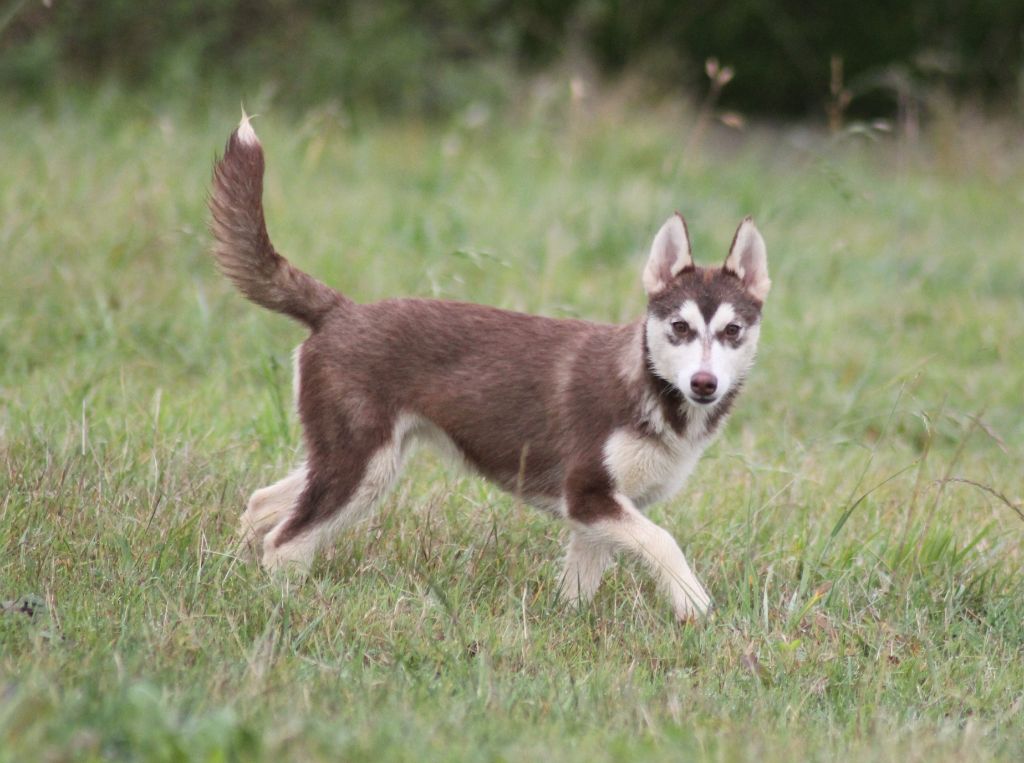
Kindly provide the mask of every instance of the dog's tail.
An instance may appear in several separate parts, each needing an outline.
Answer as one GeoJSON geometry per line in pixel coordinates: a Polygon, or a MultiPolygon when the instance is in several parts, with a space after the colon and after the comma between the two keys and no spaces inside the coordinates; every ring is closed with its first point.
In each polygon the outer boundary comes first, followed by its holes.
{"type": "Polygon", "coordinates": [[[262,147],[244,112],[240,124],[228,139],[224,155],[215,166],[209,205],[212,216],[211,229],[215,239],[213,253],[220,269],[247,298],[262,306],[285,314],[316,330],[326,315],[349,302],[343,295],[293,266],[273,248],[267,233],[262,202],[264,159],[262,147]]]}

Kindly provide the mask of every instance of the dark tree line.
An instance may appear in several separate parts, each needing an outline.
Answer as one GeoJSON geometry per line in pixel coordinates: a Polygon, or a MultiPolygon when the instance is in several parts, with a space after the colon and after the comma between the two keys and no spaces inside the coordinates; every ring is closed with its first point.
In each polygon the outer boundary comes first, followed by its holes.
{"type": "Polygon", "coordinates": [[[737,73],[722,97],[723,105],[751,112],[782,115],[820,114],[829,94],[830,60],[840,57],[852,106],[874,112],[894,106],[897,99],[939,83],[954,94],[1017,106],[1024,77],[1024,0],[833,0],[824,4],[797,0],[692,0],[683,3],[666,0],[349,0],[335,3],[324,0],[163,0],[50,0],[0,0],[0,86],[29,96],[57,80],[74,83],[112,77],[129,85],[178,84],[231,78],[250,83],[271,80],[278,83],[281,97],[301,106],[328,98],[370,105],[384,112],[442,112],[500,87],[501,77],[533,72],[569,58],[586,58],[604,75],[639,74],[665,91],[701,88],[705,59],[714,56],[737,73]]]}

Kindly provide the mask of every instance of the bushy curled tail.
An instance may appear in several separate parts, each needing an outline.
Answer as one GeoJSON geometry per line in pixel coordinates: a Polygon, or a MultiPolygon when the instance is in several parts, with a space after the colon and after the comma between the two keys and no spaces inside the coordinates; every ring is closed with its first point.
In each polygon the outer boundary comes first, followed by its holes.
{"type": "Polygon", "coordinates": [[[293,266],[274,249],[267,234],[262,203],[264,164],[263,149],[244,112],[241,123],[228,139],[224,155],[215,166],[209,205],[212,216],[211,229],[215,239],[213,253],[220,269],[250,300],[266,308],[283,313],[315,329],[329,312],[348,302],[341,294],[293,266]]]}

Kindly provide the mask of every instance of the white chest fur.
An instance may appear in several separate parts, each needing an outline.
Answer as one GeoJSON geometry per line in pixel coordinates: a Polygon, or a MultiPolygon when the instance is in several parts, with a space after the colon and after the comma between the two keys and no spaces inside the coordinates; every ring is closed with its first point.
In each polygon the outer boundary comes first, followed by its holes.
{"type": "Polygon", "coordinates": [[[615,483],[616,490],[626,495],[640,507],[665,499],[675,494],[683,485],[698,461],[709,440],[707,437],[694,441],[670,432],[660,437],[642,436],[625,429],[618,429],[611,434],[604,447],[604,461],[615,483]]]}

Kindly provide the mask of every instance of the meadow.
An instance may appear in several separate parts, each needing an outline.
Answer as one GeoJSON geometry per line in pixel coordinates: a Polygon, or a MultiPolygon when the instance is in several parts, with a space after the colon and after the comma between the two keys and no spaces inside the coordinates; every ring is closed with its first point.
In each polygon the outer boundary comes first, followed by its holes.
{"type": "Polygon", "coordinates": [[[290,352],[305,334],[299,326],[245,302],[215,270],[208,254],[205,201],[212,163],[238,118],[235,94],[210,108],[102,91],[34,106],[7,104],[0,126],[0,560],[0,637],[0,761],[185,760],[796,760],[899,761],[1020,760],[1024,755],[1024,593],[1022,539],[1024,339],[1024,153],[1013,129],[966,116],[937,119],[917,141],[855,128],[831,137],[806,128],[753,128],[690,140],[687,112],[614,101],[574,105],[540,97],[506,113],[477,108],[443,123],[356,123],[331,107],[302,113],[253,108],[268,157],[266,204],[271,237],[293,262],[361,301],[401,295],[464,299],[550,315],[623,322],[643,314],[640,268],[652,235],[673,209],[686,214],[698,262],[718,264],[742,215],[753,214],[767,241],[772,280],[757,366],[730,422],[681,495],[650,513],[675,535],[718,604],[714,618],[696,627],[679,627],[643,569],[627,561],[611,571],[592,606],[568,610],[555,598],[564,532],[558,523],[424,451],[375,517],[347,534],[301,585],[278,582],[234,553],[235,523],[251,491],[280,478],[301,455],[291,399],[290,352]]]}

